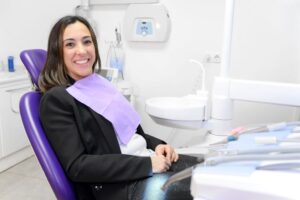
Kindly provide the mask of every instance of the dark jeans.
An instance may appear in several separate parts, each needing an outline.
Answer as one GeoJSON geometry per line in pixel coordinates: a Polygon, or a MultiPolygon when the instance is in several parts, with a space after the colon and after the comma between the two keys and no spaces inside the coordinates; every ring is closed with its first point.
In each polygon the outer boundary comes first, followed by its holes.
{"type": "Polygon", "coordinates": [[[194,165],[198,163],[197,158],[185,155],[180,155],[180,159],[175,163],[173,163],[169,171],[163,173],[155,174],[151,177],[137,181],[131,183],[129,187],[128,198],[130,200],[192,200],[193,198],[190,193],[190,184],[191,178],[188,178],[181,181],[175,183],[168,187],[167,191],[163,191],[161,188],[168,178],[177,172],[194,165]]]}

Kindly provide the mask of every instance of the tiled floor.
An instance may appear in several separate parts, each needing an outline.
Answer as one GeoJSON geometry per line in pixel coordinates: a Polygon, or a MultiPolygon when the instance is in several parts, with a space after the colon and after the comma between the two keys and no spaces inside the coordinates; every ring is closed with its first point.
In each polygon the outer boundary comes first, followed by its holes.
{"type": "Polygon", "coordinates": [[[0,174],[0,200],[54,200],[56,199],[37,160],[35,156],[32,156],[24,161],[9,169],[1,173],[0,174]]]}

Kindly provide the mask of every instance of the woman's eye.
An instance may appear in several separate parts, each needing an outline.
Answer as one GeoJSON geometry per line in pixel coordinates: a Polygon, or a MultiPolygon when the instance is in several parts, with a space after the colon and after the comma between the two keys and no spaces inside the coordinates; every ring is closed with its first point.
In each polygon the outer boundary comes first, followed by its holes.
{"type": "Polygon", "coordinates": [[[91,44],[93,43],[92,40],[86,40],[85,39],[84,44],[88,44],[86,45],[91,44]]]}
{"type": "Polygon", "coordinates": [[[74,43],[66,43],[65,46],[70,48],[74,46],[74,43]]]}

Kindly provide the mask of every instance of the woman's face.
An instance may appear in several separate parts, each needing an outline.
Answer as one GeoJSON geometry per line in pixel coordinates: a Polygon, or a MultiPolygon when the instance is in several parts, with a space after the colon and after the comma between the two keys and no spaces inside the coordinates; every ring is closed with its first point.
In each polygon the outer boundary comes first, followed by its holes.
{"type": "Polygon", "coordinates": [[[86,26],[82,23],[77,21],[75,23],[68,25],[65,29],[63,36],[63,52],[64,62],[66,66],[69,75],[75,80],[79,80],[93,73],[92,67],[95,61],[96,57],[95,52],[95,48],[90,32],[86,26]]]}

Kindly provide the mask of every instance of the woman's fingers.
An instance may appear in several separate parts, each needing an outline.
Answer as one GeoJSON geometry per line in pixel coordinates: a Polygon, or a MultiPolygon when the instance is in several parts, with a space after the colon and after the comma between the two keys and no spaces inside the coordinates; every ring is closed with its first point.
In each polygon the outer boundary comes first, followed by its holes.
{"type": "Polygon", "coordinates": [[[152,157],[151,155],[152,169],[153,173],[159,173],[167,171],[171,166],[171,162],[165,157],[161,155],[153,155],[152,157]]]}
{"type": "Polygon", "coordinates": [[[175,162],[177,161],[179,157],[178,155],[173,148],[169,145],[165,145],[161,144],[156,147],[155,151],[157,155],[163,155],[171,162],[175,162]]]}
{"type": "Polygon", "coordinates": [[[174,150],[173,155],[173,160],[171,161],[176,162],[177,162],[179,158],[179,156],[174,150]]]}

